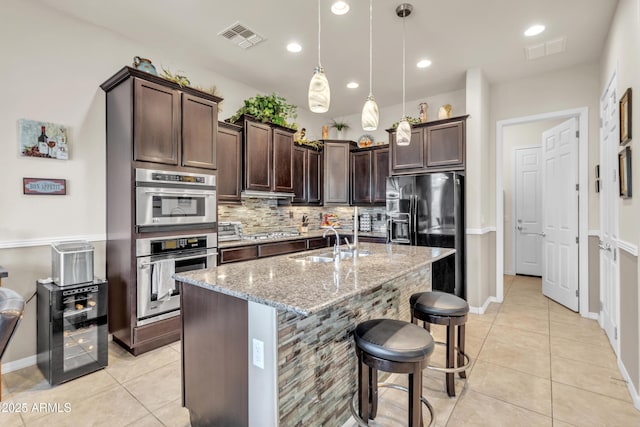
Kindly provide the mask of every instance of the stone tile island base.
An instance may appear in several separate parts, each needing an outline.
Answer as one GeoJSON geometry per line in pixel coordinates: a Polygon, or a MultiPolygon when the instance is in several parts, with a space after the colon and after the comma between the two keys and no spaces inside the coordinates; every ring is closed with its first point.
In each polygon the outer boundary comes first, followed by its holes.
{"type": "Polygon", "coordinates": [[[182,349],[183,359],[183,404],[189,409],[193,426],[308,426],[315,425],[340,426],[350,417],[349,402],[356,389],[357,363],[352,333],[357,323],[379,317],[410,321],[409,298],[412,293],[431,290],[431,265],[427,264],[407,272],[362,294],[357,295],[316,313],[306,316],[247,301],[212,290],[181,282],[183,329],[182,349]]]}

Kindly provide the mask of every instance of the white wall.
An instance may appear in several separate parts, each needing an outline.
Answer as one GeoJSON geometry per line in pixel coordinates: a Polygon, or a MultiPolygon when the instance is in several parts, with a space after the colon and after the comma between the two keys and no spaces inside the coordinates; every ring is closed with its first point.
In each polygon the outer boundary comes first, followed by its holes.
{"type": "MultiPolygon", "coordinates": [[[[497,121],[502,120],[583,107],[588,107],[589,133],[589,164],[588,171],[590,184],[595,180],[595,166],[598,162],[599,154],[599,118],[600,76],[598,64],[587,64],[536,76],[492,85],[491,94],[491,132],[492,150],[491,157],[495,156],[495,142],[496,138],[495,125],[497,121]]],[[[593,185],[589,185],[589,229],[599,229],[599,200],[593,185]]],[[[504,219],[495,217],[495,198],[491,203],[492,211],[491,216],[493,224],[504,219]]],[[[495,173],[490,178],[492,188],[495,188],[495,173]]],[[[494,191],[490,197],[495,197],[494,191]]]]}
{"type": "MultiPolygon", "coordinates": [[[[376,142],[381,141],[388,144],[388,133],[384,130],[390,128],[395,122],[399,122],[402,117],[402,104],[397,104],[379,109],[380,116],[378,130],[371,132],[366,132],[362,130],[361,123],[361,112],[352,115],[336,118],[344,121],[349,124],[350,128],[345,134],[346,139],[357,141],[365,133],[373,136],[376,142]]],[[[438,120],[438,111],[440,107],[445,104],[451,104],[452,108],[452,117],[466,115],[466,108],[465,89],[407,101],[405,111],[406,115],[419,119],[419,104],[425,101],[428,105],[428,121],[438,120]]],[[[329,138],[335,138],[335,129],[330,129],[329,138]]],[[[364,98],[361,103],[364,107],[364,98]]],[[[406,96],[411,98],[411,93],[406,96]]]]}
{"type": "MultiPolygon", "coordinates": [[[[259,92],[270,93],[269,87],[261,91],[197,66],[180,62],[172,52],[163,51],[162,46],[142,46],[101,28],[88,25],[34,2],[12,0],[3,4],[0,16],[0,38],[3,42],[0,75],[4,90],[0,103],[0,167],[2,182],[0,189],[0,262],[9,272],[9,277],[2,284],[28,297],[35,291],[35,280],[50,275],[49,247],[13,248],[30,240],[47,240],[73,236],[89,237],[98,241],[105,238],[105,96],[99,85],[138,55],[150,58],[160,71],[160,65],[184,72],[194,85],[209,86],[216,84],[223,96],[221,119],[231,116],[245,99],[259,92]],[[20,117],[63,124],[69,126],[70,156],[69,161],[19,157],[16,124],[20,117]],[[22,191],[22,177],[63,178],[67,180],[68,192],[67,196],[23,196],[22,191]]],[[[7,362],[35,354],[35,299],[27,310],[25,319],[3,360],[7,362]]],[[[298,122],[301,127],[320,128],[324,120],[300,108],[298,122]]],[[[96,274],[105,275],[103,243],[97,242],[96,274]]]]}
{"type": "MultiPolygon", "coordinates": [[[[617,72],[617,90],[619,99],[630,86],[636,98],[635,106],[632,110],[632,123],[636,124],[632,132],[633,139],[628,143],[632,150],[632,190],[635,194],[629,199],[619,199],[619,238],[634,245],[640,244],[640,225],[638,219],[640,215],[640,189],[638,185],[638,176],[640,172],[640,154],[637,143],[640,127],[640,109],[638,103],[640,88],[640,0],[620,0],[607,39],[600,69],[599,94],[604,91],[613,72],[617,72]]],[[[625,269],[621,269],[620,286],[620,295],[634,295],[637,301],[621,301],[621,319],[636,319],[635,324],[620,324],[620,356],[621,362],[629,374],[630,381],[635,391],[632,395],[636,408],[640,409],[640,349],[640,325],[637,314],[640,306],[637,277],[640,277],[640,265],[636,256],[621,253],[620,259],[632,259],[637,265],[637,275],[629,274],[625,269]]]]}
{"type": "Polygon", "coordinates": [[[466,124],[466,166],[465,195],[466,202],[465,211],[467,232],[473,231],[467,237],[467,298],[471,307],[481,307],[491,295],[495,294],[495,279],[492,267],[495,254],[487,249],[495,242],[495,232],[487,230],[490,209],[489,202],[491,190],[489,179],[491,175],[490,162],[491,142],[489,138],[490,116],[490,86],[481,69],[469,69],[466,76],[466,106],[469,117],[466,124]]]}
{"type": "Polygon", "coordinates": [[[534,146],[541,146],[541,140],[542,132],[553,127],[562,122],[562,120],[546,120],[542,121],[505,127],[503,132],[503,173],[504,195],[504,262],[505,274],[515,274],[515,261],[512,256],[513,247],[512,242],[513,234],[515,227],[514,213],[512,207],[514,194],[513,193],[513,187],[514,149],[519,147],[534,146]]]}

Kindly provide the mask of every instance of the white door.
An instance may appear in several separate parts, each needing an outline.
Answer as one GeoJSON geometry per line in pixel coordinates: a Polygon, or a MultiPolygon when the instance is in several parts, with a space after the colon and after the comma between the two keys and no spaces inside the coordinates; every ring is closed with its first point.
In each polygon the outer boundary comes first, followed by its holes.
{"type": "Polygon", "coordinates": [[[601,99],[601,116],[602,120],[600,150],[600,262],[600,293],[601,305],[599,319],[601,326],[605,331],[614,349],[618,353],[617,336],[618,279],[617,250],[617,211],[619,190],[618,185],[618,158],[617,154],[618,146],[618,107],[616,89],[616,82],[614,77],[601,99]]]}
{"type": "Polygon", "coordinates": [[[521,274],[537,276],[542,276],[542,240],[541,235],[542,229],[541,222],[542,216],[541,209],[542,205],[541,196],[541,146],[515,149],[516,168],[515,175],[515,210],[516,226],[515,230],[516,240],[516,274],[521,274]]]}
{"type": "Polygon", "coordinates": [[[542,187],[543,239],[543,294],[572,310],[577,312],[579,307],[578,288],[578,182],[578,151],[577,120],[573,118],[544,132],[542,136],[542,171],[543,183],[542,187]]]}

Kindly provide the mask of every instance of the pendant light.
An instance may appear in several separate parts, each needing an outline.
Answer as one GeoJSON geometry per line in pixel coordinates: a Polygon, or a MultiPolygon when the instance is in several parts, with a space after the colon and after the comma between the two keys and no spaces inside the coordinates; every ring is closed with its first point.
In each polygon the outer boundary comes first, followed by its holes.
{"type": "Polygon", "coordinates": [[[372,93],[372,4],[373,0],[370,0],[370,24],[369,22],[370,42],[369,51],[370,55],[369,62],[370,70],[369,76],[370,80],[369,95],[363,107],[361,120],[363,131],[374,131],[377,129],[379,121],[379,110],[372,93]]]}
{"type": "Polygon", "coordinates": [[[313,75],[309,85],[308,98],[309,109],[315,113],[323,113],[328,111],[330,103],[330,92],[329,83],[322,66],[320,58],[321,46],[321,5],[320,0],[318,0],[318,65],[314,70],[314,75],[313,75]]]}
{"type": "Polygon", "coordinates": [[[403,75],[402,82],[403,88],[402,111],[402,117],[401,121],[397,127],[396,136],[396,144],[399,146],[406,146],[410,144],[411,136],[411,127],[407,119],[405,112],[405,86],[406,64],[405,55],[406,57],[405,46],[405,18],[410,15],[413,9],[413,5],[406,3],[402,3],[396,9],[396,15],[402,18],[403,32],[402,46],[403,62],[403,75]]]}

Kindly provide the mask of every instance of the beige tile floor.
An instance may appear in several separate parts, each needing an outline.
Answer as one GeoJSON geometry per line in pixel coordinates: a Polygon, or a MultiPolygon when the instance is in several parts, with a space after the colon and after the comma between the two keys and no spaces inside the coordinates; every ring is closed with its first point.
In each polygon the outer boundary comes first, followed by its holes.
{"type": "MultiPolygon", "coordinates": [[[[473,361],[467,380],[456,379],[457,398],[448,398],[442,375],[425,369],[423,393],[436,409],[436,426],[640,426],[640,413],[633,406],[625,384],[618,370],[614,354],[605,336],[594,320],[587,320],[542,296],[540,279],[508,276],[505,280],[505,300],[503,304],[491,304],[484,315],[469,315],[466,344],[473,361]]],[[[188,411],[181,407],[180,362],[179,342],[134,358],[115,344],[109,343],[109,365],[106,369],[56,387],[50,387],[35,366],[3,375],[3,401],[0,405],[0,427],[34,426],[163,426],[177,427],[189,425],[188,411]],[[34,411],[40,403],[59,404],[60,412],[48,410],[34,411]],[[25,413],[5,412],[1,409],[26,409],[25,413]],[[64,403],[70,403],[70,412],[64,413],[64,403]]],[[[381,389],[379,414],[372,426],[406,426],[406,394],[390,389],[381,389]]],[[[444,360],[444,350],[438,346],[431,360],[436,364],[444,360]]],[[[406,385],[406,375],[394,375],[388,381],[406,385]]],[[[433,332],[436,340],[443,340],[444,329],[434,325],[433,332]]],[[[353,420],[343,426],[356,426],[353,420]]]]}

